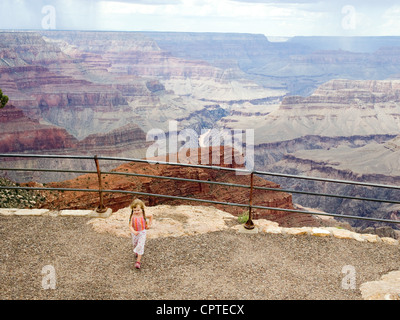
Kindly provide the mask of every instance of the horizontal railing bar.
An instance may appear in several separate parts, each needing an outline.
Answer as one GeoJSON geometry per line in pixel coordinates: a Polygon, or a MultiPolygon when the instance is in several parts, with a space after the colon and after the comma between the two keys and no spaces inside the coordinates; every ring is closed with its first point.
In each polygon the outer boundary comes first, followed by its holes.
{"type": "MultiPolygon", "coordinates": [[[[392,223],[396,224],[400,224],[400,220],[393,220],[376,218],[355,216],[337,214],[322,212],[313,212],[301,210],[287,209],[283,208],[269,207],[254,205],[253,204],[252,208],[257,209],[262,209],[266,210],[287,212],[294,213],[328,216],[340,218],[351,219],[364,220],[378,222],[392,223]]],[[[101,190],[105,193],[118,193],[133,194],[137,195],[159,197],[175,199],[180,200],[185,200],[224,205],[244,207],[248,208],[248,204],[244,204],[224,202],[209,200],[193,198],[189,198],[177,196],[165,195],[141,192],[124,190],[101,190]]],[[[0,189],[15,189],[34,190],[38,191],[42,190],[59,191],[65,191],[88,192],[99,192],[99,189],[85,189],[63,188],[22,187],[8,187],[0,186],[0,189]]]]}
{"type": "Polygon", "coordinates": [[[290,178],[317,181],[324,182],[328,182],[342,184],[356,185],[368,187],[387,188],[400,190],[400,186],[389,185],[372,183],[360,182],[353,181],[349,180],[340,180],[324,178],[315,177],[307,176],[295,175],[276,173],[260,171],[254,171],[253,174],[267,175],[279,177],[290,178]]]}
{"type": "Polygon", "coordinates": [[[379,222],[384,222],[391,223],[400,224],[400,220],[390,220],[377,218],[365,217],[346,215],[345,215],[330,213],[322,212],[324,213],[317,212],[319,213],[300,210],[288,209],[282,208],[278,208],[259,206],[252,206],[252,208],[266,209],[269,210],[281,211],[293,213],[300,213],[314,215],[319,215],[335,217],[340,218],[352,219],[365,220],[379,222]]]}
{"type": "MultiPolygon", "coordinates": [[[[182,197],[178,196],[165,195],[149,193],[140,192],[136,191],[122,190],[102,190],[103,193],[121,193],[141,195],[145,195],[159,197],[170,198],[180,200],[188,200],[204,202],[216,204],[229,205],[233,206],[248,207],[248,204],[243,204],[224,202],[209,200],[182,197]]],[[[91,192],[99,192],[99,189],[87,189],[65,188],[56,188],[34,187],[14,187],[12,186],[8,187],[0,186],[0,189],[19,189],[37,191],[58,191],[91,192]]]]}
{"type": "MultiPolygon", "coordinates": [[[[230,171],[239,172],[250,174],[251,170],[234,168],[215,166],[211,166],[194,164],[184,163],[168,162],[156,160],[144,159],[131,158],[113,157],[106,157],[98,156],[97,159],[100,160],[125,161],[128,162],[138,162],[151,164],[172,165],[191,167],[209,169],[230,171]]],[[[71,156],[63,155],[48,155],[26,154],[0,154],[0,157],[30,158],[50,158],[73,159],[90,159],[92,160],[96,157],[90,156],[83,156],[69,155],[71,156]]]]}
{"type": "Polygon", "coordinates": [[[34,187],[14,186],[0,186],[0,189],[6,189],[17,190],[19,189],[24,190],[43,191],[72,191],[91,192],[99,192],[99,190],[97,189],[88,189],[68,188],[58,188],[38,187],[34,187]]]}
{"type": "Polygon", "coordinates": [[[144,159],[121,158],[111,157],[103,157],[99,156],[98,159],[101,160],[112,160],[119,161],[138,162],[152,164],[170,165],[190,167],[207,169],[220,170],[229,171],[240,172],[250,174],[251,170],[235,168],[224,167],[218,166],[203,165],[187,163],[168,162],[156,160],[144,159]]]}
{"type": "Polygon", "coordinates": [[[208,181],[195,179],[182,178],[165,176],[149,175],[144,174],[130,173],[116,172],[110,171],[112,172],[100,172],[103,174],[125,175],[130,176],[148,177],[155,178],[171,180],[184,181],[188,182],[201,183],[211,184],[229,186],[235,187],[250,188],[250,186],[249,185],[245,185],[228,183],[212,181],[208,181]]]}
{"type": "Polygon", "coordinates": [[[88,174],[97,173],[97,171],[79,170],[66,170],[60,169],[61,170],[55,169],[36,169],[18,168],[0,168],[0,171],[21,171],[30,172],[28,171],[35,172],[49,172],[60,173],[81,173],[88,174]]]}
{"type": "MultiPolygon", "coordinates": [[[[201,183],[221,185],[227,186],[247,188],[250,188],[250,186],[246,185],[227,183],[213,181],[209,181],[194,179],[182,178],[163,176],[151,175],[132,173],[127,172],[107,171],[102,171],[101,174],[106,175],[106,174],[115,175],[133,176],[154,178],[174,180],[181,181],[201,183]]],[[[28,169],[6,168],[0,168],[0,171],[21,171],[44,172],[52,172],[73,173],[97,174],[97,171],[75,170],[67,170],[45,169],[28,169]]]]}
{"type": "Polygon", "coordinates": [[[339,198],[353,200],[367,201],[376,202],[389,203],[396,204],[400,204],[400,201],[395,200],[391,200],[372,198],[360,197],[356,197],[341,195],[330,194],[322,193],[317,193],[305,191],[301,191],[288,189],[282,189],[263,187],[254,186],[253,188],[256,189],[270,191],[280,192],[293,193],[309,195],[316,196],[321,196],[339,198]]]}
{"type": "Polygon", "coordinates": [[[33,154],[0,154],[0,157],[6,157],[25,158],[51,158],[70,159],[84,159],[89,160],[87,159],[93,160],[94,158],[94,156],[74,155],[51,155],[33,154]]]}

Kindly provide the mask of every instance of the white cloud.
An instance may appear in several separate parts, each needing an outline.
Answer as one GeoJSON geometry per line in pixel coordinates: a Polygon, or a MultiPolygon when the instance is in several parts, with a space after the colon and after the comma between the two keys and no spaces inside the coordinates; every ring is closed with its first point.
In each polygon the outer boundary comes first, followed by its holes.
{"type": "Polygon", "coordinates": [[[136,0],[0,0],[0,28],[40,28],[43,17],[41,10],[44,5],[53,5],[57,11],[57,27],[64,29],[123,30],[129,31],[148,30],[164,31],[221,32],[236,32],[263,33],[270,36],[323,35],[400,35],[400,5],[393,0],[340,0],[336,1],[318,0],[136,0]],[[345,5],[355,7],[355,28],[343,28],[345,15],[341,10],[345,5]]]}
{"type": "Polygon", "coordinates": [[[200,32],[232,32],[263,33],[281,36],[298,34],[301,32],[312,35],[315,28],[314,34],[318,34],[321,24],[324,20],[326,13],[319,10],[313,11],[308,10],[307,5],[288,3],[283,4],[271,3],[251,3],[228,0],[182,0],[178,3],[154,4],[131,3],[112,1],[103,1],[99,3],[99,10],[103,27],[115,30],[123,28],[129,30],[185,31],[200,32]]]}
{"type": "Polygon", "coordinates": [[[382,24],[380,28],[380,32],[386,32],[386,35],[397,34],[398,34],[398,30],[400,30],[400,6],[396,5],[391,7],[384,12],[382,16],[382,24]]]}
{"type": "Polygon", "coordinates": [[[159,5],[152,5],[136,3],[117,2],[111,1],[101,1],[98,8],[101,13],[107,15],[113,15],[117,14],[118,15],[141,14],[154,14],[158,11],[163,12],[159,5]]]}
{"type": "Polygon", "coordinates": [[[132,3],[112,1],[101,1],[100,4],[101,11],[110,14],[148,14],[169,15],[189,17],[210,17],[233,18],[288,18],[297,16],[298,14],[307,15],[314,14],[298,8],[298,5],[288,4],[283,5],[266,3],[254,3],[240,2],[228,0],[183,0],[179,3],[175,4],[151,4],[132,3]]]}

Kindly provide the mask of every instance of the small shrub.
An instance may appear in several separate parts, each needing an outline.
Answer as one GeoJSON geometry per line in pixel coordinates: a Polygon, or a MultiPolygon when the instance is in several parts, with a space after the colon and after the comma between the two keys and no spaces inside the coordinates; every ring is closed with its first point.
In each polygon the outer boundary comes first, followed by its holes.
{"type": "Polygon", "coordinates": [[[243,213],[242,214],[238,216],[238,223],[243,224],[247,222],[249,217],[249,212],[247,211],[243,211],[243,213]]]}

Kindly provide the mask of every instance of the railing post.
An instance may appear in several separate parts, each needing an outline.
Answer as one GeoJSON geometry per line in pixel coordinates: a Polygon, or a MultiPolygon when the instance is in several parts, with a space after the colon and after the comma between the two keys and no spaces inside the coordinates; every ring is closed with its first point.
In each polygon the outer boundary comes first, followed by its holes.
{"type": "Polygon", "coordinates": [[[94,158],[96,166],[98,178],[99,186],[99,193],[100,201],[99,205],[96,210],[96,212],[101,213],[103,213],[107,211],[107,208],[104,206],[103,201],[103,192],[102,194],[103,187],[102,189],[101,173],[97,155],[95,155],[94,158]]]}
{"type": "Polygon", "coordinates": [[[250,180],[251,179],[250,184],[250,188],[249,207],[249,216],[247,221],[244,226],[245,229],[251,230],[255,228],[255,226],[252,220],[252,205],[253,195],[254,177],[254,172],[251,172],[250,180]]]}

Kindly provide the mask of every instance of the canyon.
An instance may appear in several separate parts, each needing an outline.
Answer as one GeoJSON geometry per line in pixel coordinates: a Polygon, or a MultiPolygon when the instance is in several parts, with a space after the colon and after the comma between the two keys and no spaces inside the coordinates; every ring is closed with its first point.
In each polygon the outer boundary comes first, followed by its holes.
{"type": "MultiPolygon", "coordinates": [[[[79,154],[143,158],[150,143],[146,137],[149,130],[158,129],[170,135],[168,122],[177,121],[179,130],[192,129],[199,134],[203,129],[254,130],[254,161],[256,170],[306,175],[397,185],[400,176],[397,158],[400,123],[400,65],[399,61],[400,37],[295,37],[283,42],[272,42],[265,35],[216,33],[52,31],[0,32],[0,87],[10,99],[7,107],[0,111],[0,153],[26,153],[79,154]]],[[[399,219],[400,212],[396,205],[356,204],[336,199],[318,200],[293,194],[293,203],[322,210],[373,216],[378,212],[380,217],[399,219]]],[[[268,183],[275,183],[285,189],[308,187],[315,191],[328,190],[333,193],[362,194],[375,197],[398,197],[395,191],[361,191],[357,188],[337,188],[268,176],[268,183]]],[[[34,159],[1,159],[9,167],[93,170],[93,164],[81,161],[34,159]]],[[[8,172],[4,175],[18,182],[34,181],[60,183],[72,178],[65,173],[8,172]]],[[[104,163],[104,170],[114,170],[114,163],[104,163]]],[[[355,226],[370,227],[370,223],[353,222],[355,226]]]]}
{"type": "MultiPolygon", "coordinates": [[[[312,95],[305,97],[294,96],[285,98],[277,110],[269,114],[256,130],[255,137],[262,137],[257,131],[265,133],[255,149],[255,161],[259,167],[267,171],[369,183],[397,186],[400,180],[400,171],[398,158],[399,128],[399,80],[332,80],[320,86],[312,95]]],[[[400,220],[398,204],[367,202],[301,195],[295,195],[294,199],[297,203],[322,210],[395,220],[400,220]]],[[[275,182],[285,185],[289,189],[380,199],[397,200],[400,192],[393,188],[373,188],[277,178],[275,182]]],[[[353,226],[363,227],[380,225],[372,222],[358,221],[353,222],[353,226]]]]}

